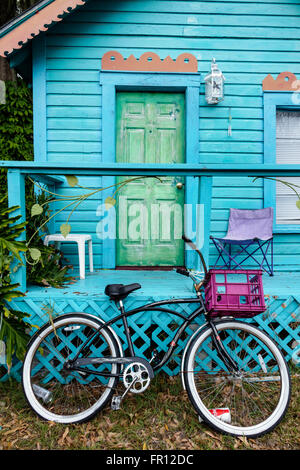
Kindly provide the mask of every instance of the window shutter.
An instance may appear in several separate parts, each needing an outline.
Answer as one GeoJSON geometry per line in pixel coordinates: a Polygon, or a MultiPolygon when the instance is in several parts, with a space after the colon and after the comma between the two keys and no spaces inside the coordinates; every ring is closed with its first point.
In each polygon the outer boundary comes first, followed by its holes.
{"type": "MultiPolygon", "coordinates": [[[[279,164],[300,164],[300,111],[281,110],[277,110],[276,117],[276,162],[279,164]]],[[[298,198],[294,191],[278,181],[276,183],[276,224],[300,224],[300,211],[296,205],[298,198]]],[[[300,177],[289,177],[282,180],[299,186],[296,190],[300,195],[300,177]]]]}

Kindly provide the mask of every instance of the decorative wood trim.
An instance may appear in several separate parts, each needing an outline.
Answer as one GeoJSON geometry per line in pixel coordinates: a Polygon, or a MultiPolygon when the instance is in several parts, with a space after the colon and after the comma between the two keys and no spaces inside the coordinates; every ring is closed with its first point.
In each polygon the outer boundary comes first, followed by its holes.
{"type": "Polygon", "coordinates": [[[139,59],[135,58],[132,54],[126,60],[122,54],[117,51],[108,51],[103,55],[101,65],[102,70],[117,71],[161,72],[176,73],[198,73],[198,63],[196,57],[189,53],[182,53],[174,60],[169,56],[162,60],[155,52],[147,52],[142,54],[139,59]]]}
{"type": "Polygon", "coordinates": [[[34,15],[30,17],[15,27],[0,38],[0,56],[5,57],[10,54],[15,50],[21,49],[27,42],[37,36],[42,32],[47,31],[51,25],[61,21],[65,15],[75,10],[77,7],[85,4],[87,0],[55,0],[55,1],[45,6],[42,10],[36,11],[34,15]]]}
{"type": "Polygon", "coordinates": [[[270,74],[266,76],[262,83],[263,91],[297,91],[300,87],[300,80],[297,79],[296,75],[290,72],[283,72],[278,75],[275,80],[270,74]]]}

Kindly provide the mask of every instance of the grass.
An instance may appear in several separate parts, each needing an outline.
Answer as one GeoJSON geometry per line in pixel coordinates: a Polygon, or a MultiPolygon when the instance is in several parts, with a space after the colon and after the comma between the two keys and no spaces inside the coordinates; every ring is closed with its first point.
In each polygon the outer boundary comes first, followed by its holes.
{"type": "Polygon", "coordinates": [[[172,378],[160,374],[153,381],[149,388],[141,395],[129,394],[120,411],[113,411],[108,407],[88,423],[66,426],[40,420],[28,406],[23,394],[21,385],[13,381],[0,384],[0,450],[30,450],[34,449],[49,450],[147,450],[249,450],[295,450],[300,448],[300,428],[299,423],[300,411],[300,377],[294,377],[291,403],[285,418],[274,431],[258,439],[236,438],[220,434],[212,430],[204,424],[199,422],[178,377],[172,378]]]}

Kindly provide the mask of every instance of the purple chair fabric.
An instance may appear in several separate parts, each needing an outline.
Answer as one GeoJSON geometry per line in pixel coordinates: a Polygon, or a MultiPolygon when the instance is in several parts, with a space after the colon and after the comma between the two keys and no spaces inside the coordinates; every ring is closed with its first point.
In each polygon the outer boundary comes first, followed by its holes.
{"type": "Polygon", "coordinates": [[[243,210],[230,208],[230,212],[228,230],[224,239],[231,240],[248,240],[253,239],[268,240],[273,237],[273,207],[254,210],[243,210]]]}

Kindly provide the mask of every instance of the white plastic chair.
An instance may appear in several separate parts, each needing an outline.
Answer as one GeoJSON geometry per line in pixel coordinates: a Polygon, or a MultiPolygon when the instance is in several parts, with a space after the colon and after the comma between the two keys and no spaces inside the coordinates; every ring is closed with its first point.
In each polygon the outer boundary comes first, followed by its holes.
{"type": "Polygon", "coordinates": [[[89,260],[90,272],[93,272],[93,254],[92,239],[90,235],[80,234],[70,234],[65,237],[61,234],[54,234],[50,235],[46,235],[44,241],[44,245],[48,246],[49,242],[54,242],[59,250],[61,242],[76,242],[78,246],[79,263],[79,267],[80,279],[85,279],[85,242],[88,242],[89,260]]]}

